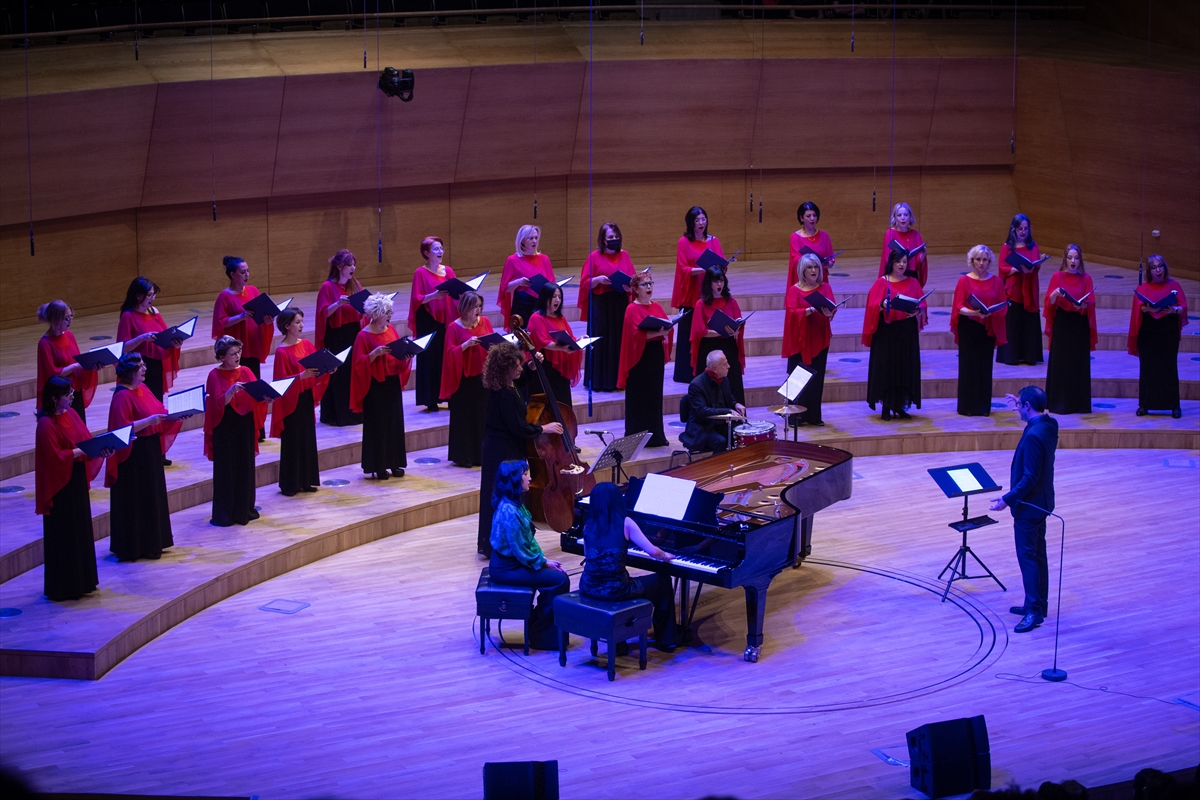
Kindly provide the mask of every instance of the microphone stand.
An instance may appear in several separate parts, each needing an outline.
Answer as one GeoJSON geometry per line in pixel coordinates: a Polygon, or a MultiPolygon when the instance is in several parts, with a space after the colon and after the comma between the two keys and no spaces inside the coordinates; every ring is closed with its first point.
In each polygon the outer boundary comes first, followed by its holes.
{"type": "Polygon", "coordinates": [[[1056,603],[1056,611],[1054,656],[1053,667],[1043,670],[1041,674],[1044,680],[1055,682],[1061,682],[1067,678],[1067,671],[1058,669],[1057,664],[1059,633],[1061,618],[1061,596],[1063,565],[1063,556],[1065,549],[1065,520],[1059,515],[1041,508],[1025,501],[1023,504],[1060,520],[1061,525],[1060,548],[1059,575],[1056,603]]]}

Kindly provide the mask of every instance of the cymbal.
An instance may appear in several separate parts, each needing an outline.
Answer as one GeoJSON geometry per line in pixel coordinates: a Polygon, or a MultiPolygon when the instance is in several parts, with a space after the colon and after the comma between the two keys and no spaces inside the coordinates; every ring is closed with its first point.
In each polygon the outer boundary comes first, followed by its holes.
{"type": "Polygon", "coordinates": [[[783,416],[803,413],[807,411],[807,407],[796,405],[779,405],[781,406],[768,407],[767,412],[778,415],[783,416]]]}
{"type": "Polygon", "coordinates": [[[734,413],[727,413],[708,416],[708,419],[717,420],[743,420],[747,418],[745,416],[734,413]]]}

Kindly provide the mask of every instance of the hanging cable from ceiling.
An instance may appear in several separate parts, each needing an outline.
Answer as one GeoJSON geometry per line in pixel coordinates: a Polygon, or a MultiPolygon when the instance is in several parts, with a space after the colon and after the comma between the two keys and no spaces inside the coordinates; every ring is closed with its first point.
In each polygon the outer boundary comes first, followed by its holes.
{"type": "Polygon", "coordinates": [[[855,50],[855,1],[852,0],[851,7],[851,31],[850,50],[853,54],[855,50]]]}
{"type": "MultiPolygon", "coordinates": [[[[367,0],[363,0],[363,24],[362,24],[364,36],[363,41],[363,68],[365,71],[368,67],[368,46],[367,7],[367,0]]],[[[376,4],[378,10],[378,0],[376,4]]]]}
{"type": "Polygon", "coordinates": [[[1139,286],[1143,281],[1143,267],[1145,258],[1144,245],[1145,234],[1147,169],[1148,159],[1148,144],[1150,124],[1149,113],[1149,90],[1151,47],[1152,0],[1148,0],[1146,46],[1146,56],[1144,66],[1144,82],[1143,86],[1144,104],[1143,135],[1143,155],[1141,197],[1141,218],[1139,234],[1139,281],[1139,286]]]}
{"type": "MultiPolygon", "coordinates": [[[[595,0],[589,0],[588,53],[588,224],[589,237],[594,227],[593,205],[594,201],[594,32],[595,0]]],[[[580,285],[580,291],[588,291],[588,316],[589,336],[595,318],[594,295],[589,286],[580,285]]],[[[587,413],[590,419],[593,415],[593,394],[592,385],[595,380],[588,380],[588,389],[587,413]]],[[[595,376],[594,365],[592,360],[593,347],[588,347],[589,366],[594,366],[590,373],[595,376]]]]}
{"type": "Polygon", "coordinates": [[[1014,0],[1013,7],[1013,53],[1012,76],[1012,127],[1010,141],[1010,154],[1015,154],[1015,133],[1017,109],[1016,105],[1017,97],[1017,10],[1018,0],[1014,0]]]}
{"type": "MultiPolygon", "coordinates": [[[[540,96],[538,84],[537,35],[537,2],[534,0],[533,29],[533,86],[534,108],[534,131],[540,130],[539,125],[540,96]]],[[[537,221],[538,215],[537,170],[538,163],[537,161],[538,151],[537,143],[534,138],[530,137],[532,153],[533,187],[533,219],[537,221]]]]}
{"type": "Polygon", "coordinates": [[[896,95],[896,49],[897,21],[896,0],[892,2],[892,43],[891,66],[891,107],[890,130],[889,179],[889,208],[894,206],[893,188],[894,176],[895,148],[895,127],[896,113],[895,109],[896,95]]]}
{"type": "Polygon", "coordinates": [[[212,221],[217,221],[216,163],[215,158],[215,138],[216,134],[215,111],[215,83],[214,60],[213,0],[210,0],[209,9],[210,23],[209,27],[210,49],[210,115],[211,139],[210,143],[212,194],[212,221]]]}
{"type": "MultiPolygon", "coordinates": [[[[378,230],[377,253],[377,263],[382,263],[383,249],[382,222],[382,107],[383,91],[376,91],[377,103],[377,224],[378,230]]],[[[375,20],[376,40],[376,72],[380,71],[380,2],[376,0],[375,20]]],[[[364,16],[366,4],[364,0],[364,16]]]]}
{"type": "Polygon", "coordinates": [[[758,155],[759,175],[759,189],[758,220],[761,224],[763,220],[763,173],[761,147],[761,130],[763,126],[763,86],[765,70],[765,11],[764,9],[760,31],[760,59],[756,105],[750,143],[750,158],[751,182],[749,196],[749,205],[751,216],[755,211],[755,203],[752,172],[756,162],[755,156],[758,155]]]}
{"type": "MultiPolygon", "coordinates": [[[[139,61],[139,48],[140,28],[135,27],[134,31],[134,41],[135,61],[139,61]]],[[[137,0],[134,0],[134,20],[135,26],[139,22],[137,0]]]]}
{"type": "Polygon", "coordinates": [[[28,2],[24,2],[23,6],[24,22],[24,41],[25,97],[25,110],[27,141],[27,172],[29,219],[29,234],[30,256],[35,257],[35,246],[33,216],[32,152],[31,143],[31,120],[29,82],[29,53],[31,42],[29,37],[28,18],[28,2]]]}

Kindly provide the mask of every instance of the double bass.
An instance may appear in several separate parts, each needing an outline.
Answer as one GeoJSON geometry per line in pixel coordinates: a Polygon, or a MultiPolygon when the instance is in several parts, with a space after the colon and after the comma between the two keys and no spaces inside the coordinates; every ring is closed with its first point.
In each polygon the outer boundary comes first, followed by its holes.
{"type": "Polygon", "coordinates": [[[542,387],[542,395],[533,395],[528,403],[526,422],[543,426],[556,421],[562,426],[562,435],[542,433],[527,444],[531,480],[527,504],[535,519],[543,520],[559,533],[564,532],[574,524],[576,499],[591,492],[596,482],[588,463],[579,458],[575,446],[578,424],[571,405],[557,402],[537,353],[537,348],[529,334],[520,315],[510,317],[510,329],[520,342],[523,349],[530,353],[542,387]]]}

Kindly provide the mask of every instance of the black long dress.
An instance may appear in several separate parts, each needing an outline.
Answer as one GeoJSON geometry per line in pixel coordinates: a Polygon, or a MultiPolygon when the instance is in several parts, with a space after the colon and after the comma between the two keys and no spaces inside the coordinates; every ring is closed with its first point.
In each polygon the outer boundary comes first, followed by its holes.
{"type": "MultiPolygon", "coordinates": [[[[351,376],[352,370],[348,358],[346,364],[332,373],[321,403],[320,420],[323,424],[339,427],[362,424],[362,415],[351,411],[349,405],[351,376]]],[[[337,327],[326,327],[324,347],[335,354],[343,352],[346,348],[352,347],[361,328],[357,321],[337,327]]]]}
{"type": "Polygon", "coordinates": [[[503,461],[527,459],[526,443],[540,434],[542,430],[541,426],[526,422],[526,405],[516,387],[488,391],[484,437],[482,441],[480,495],[478,529],[478,552],[490,557],[492,549],[490,542],[493,511],[491,503],[497,470],[503,461]]]}
{"type": "Polygon", "coordinates": [[[1033,365],[1043,362],[1043,347],[1040,312],[1036,311],[1029,311],[1019,302],[1010,301],[1006,313],[1006,333],[1007,343],[997,348],[995,356],[995,362],[1011,365],[1022,363],[1033,365]]]}
{"type": "Polygon", "coordinates": [[[1181,409],[1179,388],[1178,355],[1181,338],[1180,326],[1175,314],[1156,319],[1150,313],[1142,312],[1137,338],[1139,358],[1139,407],[1144,410],[1167,411],[1175,412],[1181,409]]]}
{"type": "Polygon", "coordinates": [[[917,318],[911,317],[891,323],[886,322],[881,311],[879,324],[872,338],[868,371],[867,400],[869,406],[874,410],[876,403],[882,403],[884,411],[901,411],[912,405],[921,408],[921,400],[919,331],[917,318]]]}
{"type": "Polygon", "coordinates": [[[163,363],[161,359],[150,358],[143,355],[143,362],[146,366],[146,370],[143,381],[149,391],[161,402],[165,393],[165,385],[163,363]]]}
{"type": "Polygon", "coordinates": [[[1059,308],[1054,315],[1053,331],[1047,364],[1046,390],[1048,411],[1055,414],[1082,414],[1091,413],[1091,380],[1090,327],[1087,312],[1075,312],[1059,308]]]}
{"type": "Polygon", "coordinates": [[[823,422],[822,407],[823,389],[827,367],[829,348],[827,347],[814,357],[811,364],[805,364],[801,353],[797,352],[788,358],[787,367],[789,376],[798,365],[813,374],[811,379],[792,402],[806,408],[805,412],[794,416],[801,422],[813,425],[823,422]]]}
{"type": "Polygon", "coordinates": [[[235,524],[244,525],[260,516],[254,507],[256,486],[254,413],[238,414],[231,405],[226,405],[220,422],[212,431],[213,470],[212,524],[223,527],[235,524]]]}
{"type": "Polygon", "coordinates": [[[415,402],[417,406],[434,407],[444,399],[439,397],[445,340],[446,326],[438,322],[422,304],[417,308],[415,322],[416,327],[415,336],[417,338],[433,333],[433,337],[425,351],[416,356],[415,383],[415,402]]]}
{"type": "Polygon", "coordinates": [[[742,369],[739,358],[737,338],[724,336],[716,337],[709,337],[705,336],[700,339],[694,359],[695,369],[693,377],[704,372],[707,358],[710,352],[719,350],[724,353],[729,364],[728,378],[735,402],[745,405],[745,396],[742,369]]]}
{"type": "MultiPolygon", "coordinates": [[[[521,316],[523,320],[523,324],[527,326],[529,321],[535,311],[537,303],[537,298],[521,290],[514,291],[511,307],[511,314],[521,316]]],[[[507,327],[509,322],[508,320],[503,320],[502,324],[507,327]]]]}
{"type": "Polygon", "coordinates": [[[298,395],[295,411],[285,419],[283,429],[280,435],[279,484],[280,491],[286,496],[293,496],[298,492],[312,490],[320,484],[318,452],[316,442],[314,401],[312,390],[308,389],[298,395]]]}
{"type": "Polygon", "coordinates": [[[957,414],[965,416],[989,416],[991,409],[993,366],[993,351],[996,339],[988,334],[986,325],[964,314],[959,317],[958,329],[959,339],[957,396],[957,414]]]}
{"type": "Polygon", "coordinates": [[[665,366],[664,348],[662,339],[646,340],[642,356],[628,372],[626,383],[626,403],[625,436],[648,430],[652,435],[646,447],[663,447],[669,444],[664,429],[663,400],[663,382],[665,366]]]}
{"type": "Polygon", "coordinates": [[[139,559],[159,559],[163,550],[174,545],[164,471],[161,438],[158,433],[148,436],[138,436],[132,444],[129,455],[118,467],[117,478],[111,489],[110,534],[110,551],[121,561],[133,561],[139,559]]]}
{"type": "MultiPolygon", "coordinates": [[[[572,405],[570,381],[547,361],[541,365],[548,383],[556,401],[568,405],[572,405]]],[[[535,372],[530,372],[525,385],[531,395],[544,393],[542,384],[535,372]]]]}
{"type": "MultiPolygon", "coordinates": [[[[251,358],[243,356],[240,361],[240,365],[249,369],[254,375],[256,379],[262,379],[261,368],[261,361],[256,358],[251,358]]],[[[258,441],[265,441],[265,428],[260,428],[257,434],[258,441]]]]}
{"type": "Polygon", "coordinates": [[[485,433],[487,402],[487,392],[483,387],[481,375],[460,377],[459,387],[449,399],[450,417],[447,458],[459,467],[473,467],[482,465],[482,443],[485,433]]]}
{"type": "Polygon", "coordinates": [[[87,420],[86,419],[83,392],[75,392],[73,398],[71,406],[77,413],[82,421],[86,424],[87,420]]]}
{"type": "Polygon", "coordinates": [[[53,505],[49,513],[43,516],[44,592],[49,599],[56,601],[77,599],[95,590],[98,584],[94,538],[85,463],[77,461],[73,464],[70,481],[53,498],[53,505]]]}
{"type": "Polygon", "coordinates": [[[382,381],[372,379],[370,388],[363,399],[363,427],[361,465],[364,473],[383,473],[389,470],[399,470],[407,467],[406,446],[401,383],[398,375],[389,375],[382,381]]]}
{"type": "Polygon", "coordinates": [[[629,301],[627,292],[622,291],[611,291],[591,296],[592,306],[589,317],[589,335],[602,337],[590,347],[590,355],[585,355],[585,384],[596,392],[611,392],[617,390],[617,385],[625,309],[629,301]]]}
{"type": "Polygon", "coordinates": [[[675,345],[675,357],[673,375],[673,381],[677,383],[689,384],[695,376],[694,368],[696,361],[691,352],[690,336],[694,315],[694,310],[690,308],[682,309],[682,313],[677,325],[675,345]]]}

